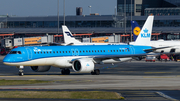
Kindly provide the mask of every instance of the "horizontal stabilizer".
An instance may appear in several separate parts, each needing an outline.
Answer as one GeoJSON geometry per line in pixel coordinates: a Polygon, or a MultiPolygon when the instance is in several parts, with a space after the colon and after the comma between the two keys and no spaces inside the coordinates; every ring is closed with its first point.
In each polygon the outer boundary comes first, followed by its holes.
{"type": "Polygon", "coordinates": [[[160,49],[171,48],[173,46],[168,46],[166,47],[160,47],[156,48],[146,49],[143,51],[154,51],[160,49]]]}

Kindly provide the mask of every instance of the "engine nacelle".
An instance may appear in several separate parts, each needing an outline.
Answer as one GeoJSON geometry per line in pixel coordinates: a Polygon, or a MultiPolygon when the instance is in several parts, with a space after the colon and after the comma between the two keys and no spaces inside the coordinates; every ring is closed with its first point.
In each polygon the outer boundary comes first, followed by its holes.
{"type": "Polygon", "coordinates": [[[75,72],[90,72],[94,70],[94,64],[92,60],[84,59],[80,59],[73,61],[73,63],[72,67],[75,72]]]}
{"type": "Polygon", "coordinates": [[[49,71],[49,70],[51,66],[31,66],[31,69],[36,72],[44,72],[49,71]]]}

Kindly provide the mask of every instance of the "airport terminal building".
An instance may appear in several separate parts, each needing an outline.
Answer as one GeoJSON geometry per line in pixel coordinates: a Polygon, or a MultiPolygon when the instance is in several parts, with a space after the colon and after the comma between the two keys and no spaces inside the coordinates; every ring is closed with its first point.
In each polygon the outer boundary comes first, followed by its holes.
{"type": "MultiPolygon", "coordinates": [[[[179,6],[180,2],[177,0],[132,0],[134,2],[130,0],[126,0],[124,3],[125,0],[117,0],[117,11],[118,12],[113,15],[97,15],[99,14],[83,15],[82,11],[80,14],[73,16],[66,16],[65,25],[70,29],[72,33],[79,37],[84,37],[105,36],[114,35],[116,34],[121,35],[121,42],[125,42],[130,40],[129,39],[131,31],[131,26],[130,21],[133,20],[137,21],[140,26],[142,27],[148,15],[152,14],[155,15],[153,27],[153,32],[155,37],[151,37],[156,40],[158,39],[162,39],[162,38],[166,40],[171,39],[180,39],[180,8],[179,6]]],[[[59,16],[59,25],[60,27],[58,32],[58,20],[57,16],[35,16],[21,17],[15,16],[3,15],[1,16],[0,17],[0,35],[1,39],[5,37],[9,37],[10,36],[15,38],[20,37],[54,35],[54,38],[56,42],[63,42],[62,32],[61,25],[63,25],[63,16],[59,16]]]]}

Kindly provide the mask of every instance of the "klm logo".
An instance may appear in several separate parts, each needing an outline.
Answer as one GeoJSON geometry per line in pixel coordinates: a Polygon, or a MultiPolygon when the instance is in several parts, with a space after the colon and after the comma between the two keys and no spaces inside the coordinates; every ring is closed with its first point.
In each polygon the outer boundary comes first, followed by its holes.
{"type": "Polygon", "coordinates": [[[90,66],[88,63],[86,66],[90,66]]]}
{"type": "Polygon", "coordinates": [[[68,35],[66,36],[74,37],[69,33],[71,32],[64,32],[68,35]]]}
{"type": "Polygon", "coordinates": [[[141,33],[141,37],[144,38],[150,38],[150,33],[148,33],[148,29],[146,27],[144,31],[143,29],[144,33],[141,33]]]}

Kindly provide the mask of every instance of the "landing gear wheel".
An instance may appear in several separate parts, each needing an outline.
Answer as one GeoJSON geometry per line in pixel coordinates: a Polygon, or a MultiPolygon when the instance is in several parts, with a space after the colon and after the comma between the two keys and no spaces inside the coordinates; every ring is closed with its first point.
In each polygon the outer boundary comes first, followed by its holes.
{"type": "Polygon", "coordinates": [[[24,72],[23,70],[24,66],[19,66],[16,68],[19,68],[19,73],[18,74],[19,76],[23,76],[24,75],[23,71],[24,72]]]}
{"type": "Polygon", "coordinates": [[[100,74],[100,70],[99,69],[95,69],[92,73],[91,71],[91,75],[99,75],[100,74]]]}
{"type": "Polygon", "coordinates": [[[70,74],[70,70],[68,69],[62,69],[61,74],[64,75],[69,75],[70,74]]]}
{"type": "Polygon", "coordinates": [[[25,74],[23,72],[19,72],[19,76],[23,76],[25,74]]]}

